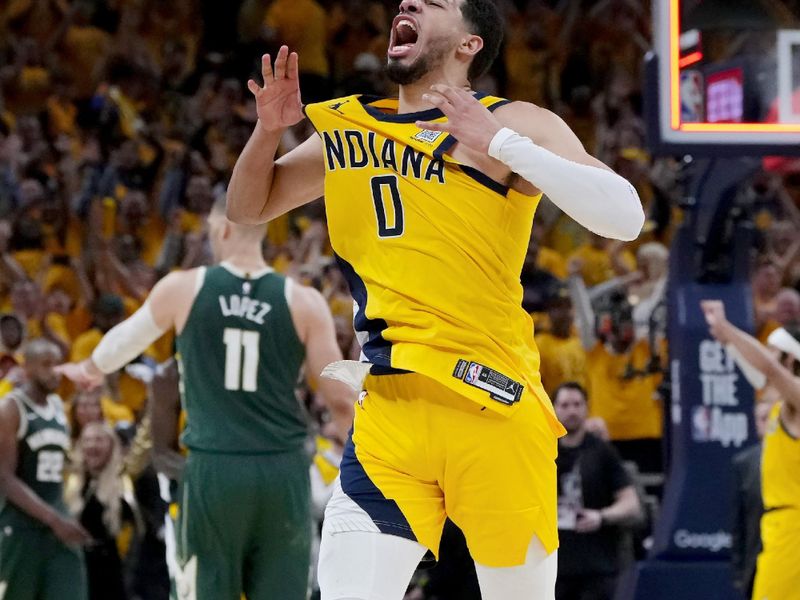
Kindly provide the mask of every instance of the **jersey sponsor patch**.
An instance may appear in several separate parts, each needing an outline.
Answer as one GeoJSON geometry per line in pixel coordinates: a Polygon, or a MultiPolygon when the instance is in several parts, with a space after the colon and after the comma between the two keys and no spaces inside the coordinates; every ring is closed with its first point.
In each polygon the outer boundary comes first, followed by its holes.
{"type": "Polygon", "coordinates": [[[438,131],[427,130],[423,129],[418,133],[413,136],[413,139],[431,144],[435,143],[436,141],[444,132],[438,131]]]}
{"type": "Polygon", "coordinates": [[[520,400],[524,385],[497,371],[479,363],[459,359],[452,375],[467,384],[488,392],[491,399],[510,405],[520,400]]]}

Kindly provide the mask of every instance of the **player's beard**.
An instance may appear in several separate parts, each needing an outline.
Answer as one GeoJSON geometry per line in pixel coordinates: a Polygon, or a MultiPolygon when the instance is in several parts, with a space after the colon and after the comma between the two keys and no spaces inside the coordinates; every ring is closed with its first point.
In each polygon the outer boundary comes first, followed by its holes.
{"type": "Polygon", "coordinates": [[[403,64],[400,60],[390,58],[385,67],[385,71],[389,79],[393,82],[399,85],[409,85],[418,81],[427,74],[442,64],[449,49],[449,44],[444,40],[432,40],[428,45],[428,49],[424,51],[410,64],[403,64]]]}

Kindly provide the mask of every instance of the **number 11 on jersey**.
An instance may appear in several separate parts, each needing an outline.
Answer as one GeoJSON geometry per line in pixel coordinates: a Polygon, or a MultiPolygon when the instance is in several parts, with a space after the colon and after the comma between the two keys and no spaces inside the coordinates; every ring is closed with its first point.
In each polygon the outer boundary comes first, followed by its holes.
{"type": "Polygon", "coordinates": [[[223,341],[226,347],[225,370],[225,390],[253,392],[257,391],[257,377],[259,358],[259,346],[260,336],[259,332],[230,328],[224,328],[223,341]]]}

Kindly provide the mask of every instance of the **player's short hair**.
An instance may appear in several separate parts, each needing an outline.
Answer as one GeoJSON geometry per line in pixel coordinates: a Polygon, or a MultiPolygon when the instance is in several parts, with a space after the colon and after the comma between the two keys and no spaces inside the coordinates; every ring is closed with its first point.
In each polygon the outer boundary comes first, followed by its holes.
{"type": "Polygon", "coordinates": [[[24,348],[23,355],[26,364],[34,361],[46,354],[53,354],[61,358],[62,354],[62,351],[55,343],[45,338],[35,338],[26,343],[24,348]]]}
{"type": "Polygon", "coordinates": [[[588,395],[586,390],[583,386],[578,383],[573,381],[569,381],[561,384],[556,388],[551,396],[552,401],[555,405],[559,394],[563,390],[567,390],[576,391],[580,393],[584,401],[588,403],[588,395]]]}
{"type": "Polygon", "coordinates": [[[492,64],[497,56],[504,36],[504,28],[503,19],[496,5],[494,0],[463,0],[461,7],[462,14],[472,33],[481,37],[483,41],[483,47],[473,58],[468,71],[468,79],[473,80],[484,74],[492,64]]]}

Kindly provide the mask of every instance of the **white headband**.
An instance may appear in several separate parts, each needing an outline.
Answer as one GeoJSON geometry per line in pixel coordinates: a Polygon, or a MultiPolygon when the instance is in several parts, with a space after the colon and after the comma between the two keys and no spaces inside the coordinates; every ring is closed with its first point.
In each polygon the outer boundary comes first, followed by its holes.
{"type": "Polygon", "coordinates": [[[767,344],[793,356],[796,360],[800,361],[800,342],[784,328],[778,328],[771,333],[767,340],[767,344]]]}

